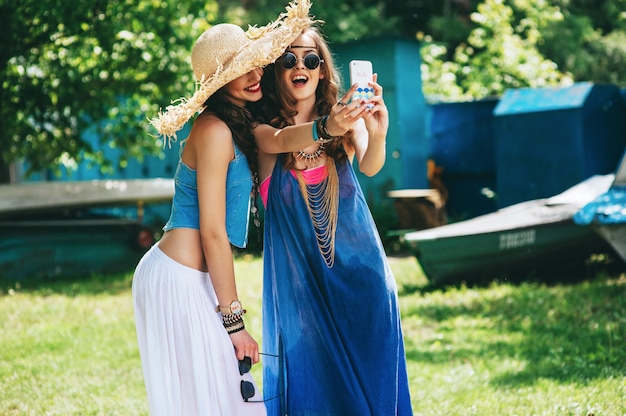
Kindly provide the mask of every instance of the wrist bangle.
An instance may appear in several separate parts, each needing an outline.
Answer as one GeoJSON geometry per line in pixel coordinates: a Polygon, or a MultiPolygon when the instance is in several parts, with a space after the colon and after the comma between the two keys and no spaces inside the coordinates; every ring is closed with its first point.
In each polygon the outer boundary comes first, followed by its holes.
{"type": "Polygon", "coordinates": [[[321,133],[323,133],[319,135],[321,136],[325,139],[330,140],[334,140],[339,138],[342,136],[332,136],[328,131],[326,125],[329,116],[327,115],[322,117],[320,122],[319,123],[321,129],[321,133]]]}
{"type": "Polygon", "coordinates": [[[236,333],[246,328],[245,327],[242,314],[236,314],[232,313],[230,314],[222,314],[222,319],[223,325],[228,334],[236,333]]]}
{"type": "Polygon", "coordinates": [[[222,314],[222,321],[224,326],[230,325],[238,322],[243,321],[243,316],[240,314],[222,314]]]}
{"type": "Polygon", "coordinates": [[[319,117],[313,121],[312,132],[313,140],[314,142],[318,142],[320,140],[319,133],[319,117]]]}
{"type": "Polygon", "coordinates": [[[327,143],[337,138],[338,137],[330,136],[324,133],[323,123],[325,123],[324,118],[329,116],[324,116],[322,117],[318,117],[314,120],[313,125],[313,140],[322,144],[327,143]]]}

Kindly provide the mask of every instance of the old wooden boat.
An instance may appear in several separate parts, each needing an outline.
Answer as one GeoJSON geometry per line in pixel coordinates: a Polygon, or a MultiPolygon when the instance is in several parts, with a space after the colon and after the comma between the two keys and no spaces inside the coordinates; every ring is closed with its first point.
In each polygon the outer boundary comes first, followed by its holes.
{"type": "Polygon", "coordinates": [[[49,181],[27,182],[16,184],[0,185],[0,218],[13,218],[25,215],[41,215],[47,212],[53,212],[61,210],[74,210],[87,208],[136,204],[146,204],[171,200],[174,188],[172,179],[154,178],[156,179],[115,179],[72,181],[49,181]]]}
{"type": "Polygon", "coordinates": [[[615,175],[611,174],[594,176],[556,196],[518,203],[494,212],[463,221],[405,234],[404,239],[415,255],[428,279],[435,285],[474,281],[513,278],[542,271],[563,269],[568,265],[579,263],[592,253],[607,250],[607,243],[590,227],[578,225],[573,220],[573,216],[584,206],[608,189],[615,175]]]}
{"type": "Polygon", "coordinates": [[[150,204],[168,203],[173,196],[174,189],[173,180],[157,178],[153,179],[40,182],[0,185],[0,282],[12,282],[44,277],[85,275],[90,273],[129,270],[155,241],[155,229],[144,221],[143,210],[150,204]]]}

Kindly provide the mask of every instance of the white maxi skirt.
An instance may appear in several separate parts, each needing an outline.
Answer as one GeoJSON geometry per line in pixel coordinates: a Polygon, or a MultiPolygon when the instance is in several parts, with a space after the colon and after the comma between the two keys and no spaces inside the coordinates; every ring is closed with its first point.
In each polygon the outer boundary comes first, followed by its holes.
{"type": "MultiPolygon", "coordinates": [[[[188,267],[174,261],[154,245],[143,257],[136,268],[132,284],[132,289],[138,342],[150,412],[151,416],[250,416],[267,415],[264,403],[243,402],[240,387],[242,379],[253,382],[250,373],[240,375],[233,345],[221,322],[221,317],[215,311],[217,300],[209,274],[188,267]]],[[[262,400],[262,396],[255,384],[255,396],[249,400],[262,400]]]]}

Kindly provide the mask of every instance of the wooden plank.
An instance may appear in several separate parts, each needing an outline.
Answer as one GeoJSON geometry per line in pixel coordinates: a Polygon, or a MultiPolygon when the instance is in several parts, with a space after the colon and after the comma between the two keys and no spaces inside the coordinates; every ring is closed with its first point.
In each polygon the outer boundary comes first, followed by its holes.
{"type": "Polygon", "coordinates": [[[388,192],[388,196],[392,198],[425,198],[429,197],[433,198],[437,198],[440,196],[438,191],[434,189],[402,189],[398,190],[392,190],[388,192]]]}
{"type": "Polygon", "coordinates": [[[37,182],[32,182],[16,184],[0,185],[0,214],[11,213],[45,211],[56,209],[130,205],[140,203],[158,203],[170,201],[174,193],[174,179],[155,178],[153,179],[108,180],[37,182]]]}
{"type": "Polygon", "coordinates": [[[393,199],[398,221],[398,226],[403,229],[407,229],[418,230],[440,226],[446,223],[447,219],[445,209],[445,204],[438,189],[427,188],[429,189],[401,189],[388,191],[388,196],[393,199]]]}

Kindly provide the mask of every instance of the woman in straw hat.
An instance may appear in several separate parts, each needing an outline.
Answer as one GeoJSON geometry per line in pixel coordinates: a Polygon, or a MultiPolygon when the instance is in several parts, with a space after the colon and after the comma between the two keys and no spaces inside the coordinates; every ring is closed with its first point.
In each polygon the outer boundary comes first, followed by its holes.
{"type": "MultiPolygon", "coordinates": [[[[151,122],[168,141],[176,139],[176,133],[192,117],[200,111],[182,148],[181,157],[175,176],[175,191],[170,218],[164,228],[164,236],[144,256],[136,268],[132,287],[139,347],[151,415],[253,416],[265,414],[265,407],[249,373],[249,365],[259,361],[258,344],[245,329],[243,318],[245,312],[237,296],[231,246],[246,246],[251,196],[255,195],[256,153],[247,104],[262,98],[260,83],[262,67],[274,61],[311,21],[308,15],[310,4],[308,0],[300,0],[290,4],[277,21],[261,28],[250,28],[246,33],[236,25],[222,24],[211,27],[198,38],[192,50],[192,67],[199,86],[193,95],[170,106],[151,122]]],[[[276,139],[279,151],[288,151],[312,144],[316,139],[309,125],[283,131],[276,139]]]]}
{"type": "Polygon", "coordinates": [[[263,360],[265,397],[282,396],[282,401],[267,401],[268,415],[311,416],[319,415],[366,416],[407,416],[412,414],[396,285],[374,222],[352,166],[355,157],[362,173],[373,177],[382,167],[385,160],[385,141],[389,123],[388,113],[376,75],[371,83],[375,94],[371,99],[350,99],[356,90],[355,85],[339,98],[339,77],[326,41],[314,26],[303,32],[286,50],[284,55],[267,68],[263,77],[264,98],[252,111],[275,127],[316,124],[323,140],[277,156],[270,147],[276,129],[263,124],[254,130],[259,148],[260,195],[265,205],[263,313],[263,349],[279,356],[278,360],[263,360]],[[335,122],[337,118],[345,120],[343,126],[335,122]]]}

